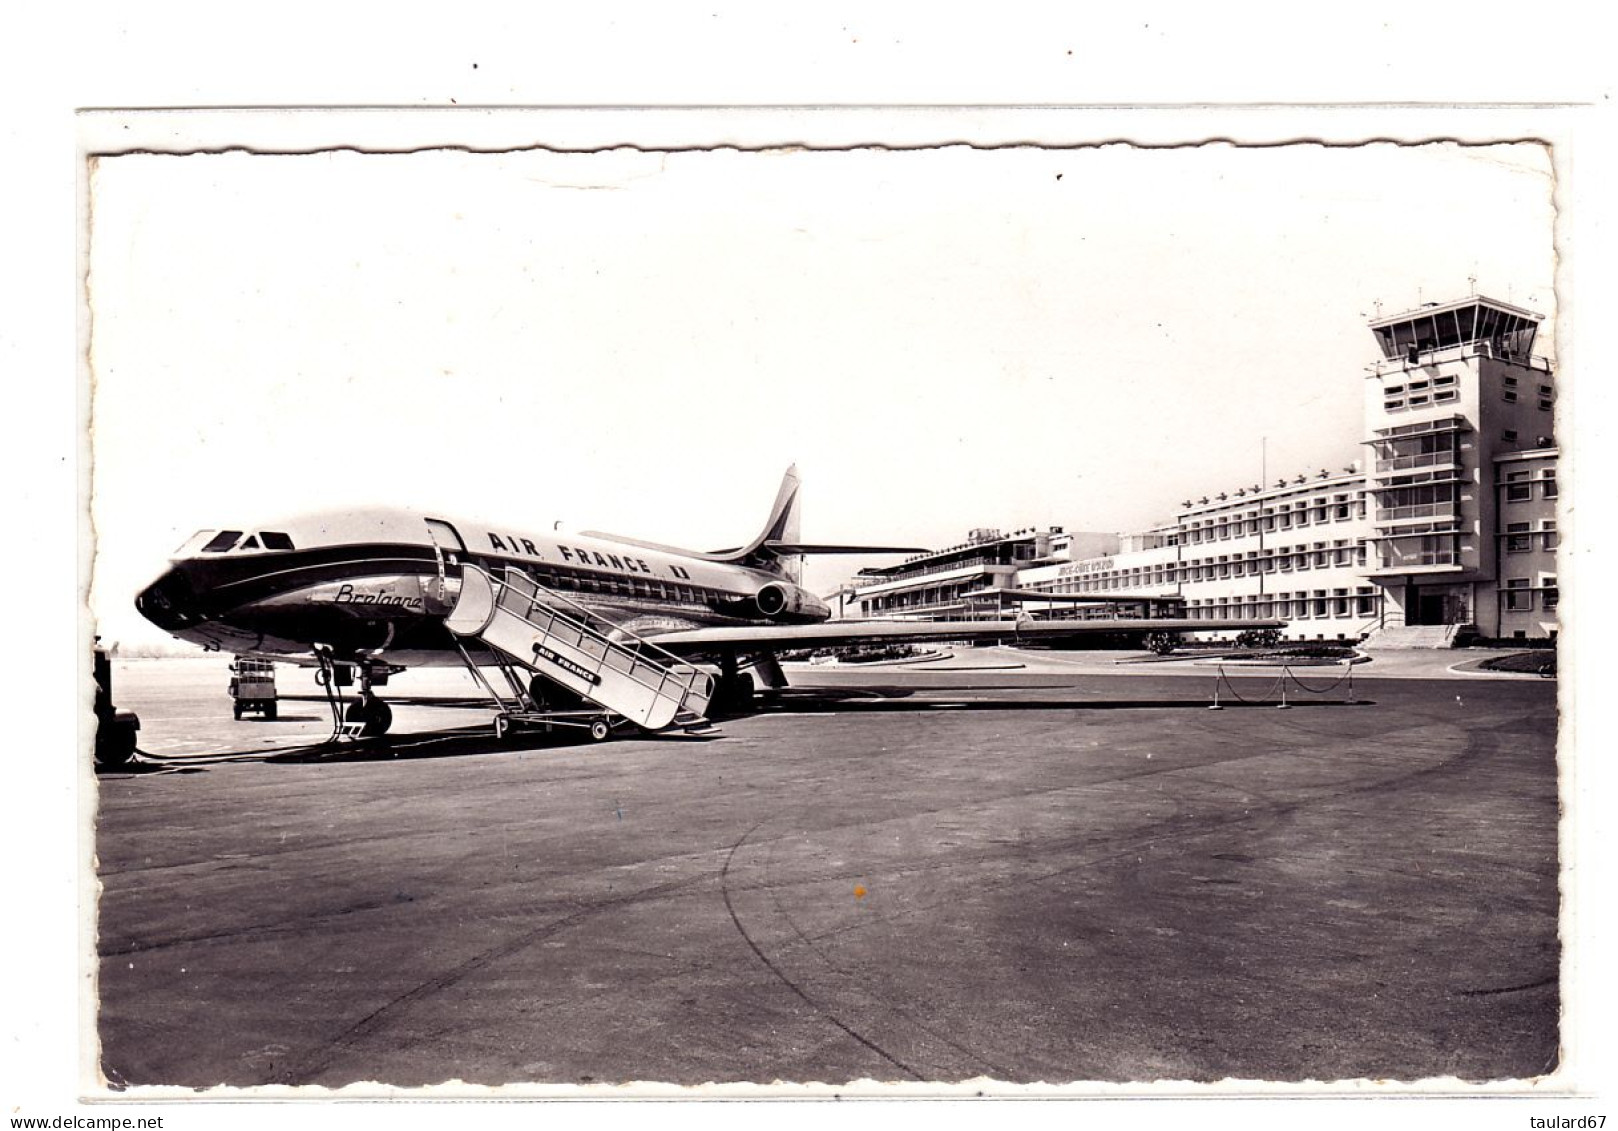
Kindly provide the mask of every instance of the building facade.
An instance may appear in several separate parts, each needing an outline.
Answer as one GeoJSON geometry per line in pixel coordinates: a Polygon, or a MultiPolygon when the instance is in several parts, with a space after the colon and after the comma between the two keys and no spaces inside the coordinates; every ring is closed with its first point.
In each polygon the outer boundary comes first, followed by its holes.
{"type": "Polygon", "coordinates": [[[1354,640],[1411,626],[1444,626],[1444,640],[1457,633],[1509,638],[1553,637],[1557,631],[1555,387],[1551,363],[1532,352],[1540,316],[1497,300],[1474,296],[1374,320],[1370,325],[1381,356],[1366,369],[1364,410],[1366,458],[1347,467],[1242,487],[1182,503],[1170,521],[1143,532],[1116,535],[1021,531],[1010,537],[978,530],[965,543],[855,578],[851,598],[861,617],[924,616],[935,619],[983,613],[983,596],[1020,588],[1019,610],[1040,617],[1078,615],[1080,597],[1109,602],[1180,600],[1190,619],[1278,618],[1289,622],[1283,635],[1294,640],[1354,640]]]}
{"type": "Polygon", "coordinates": [[[1549,360],[1532,354],[1539,316],[1495,300],[1475,297],[1434,305],[1371,322],[1382,356],[1368,370],[1366,381],[1367,444],[1373,459],[1368,489],[1373,509],[1373,553],[1368,576],[1384,591],[1389,625],[1470,625],[1482,636],[1547,635],[1555,626],[1533,633],[1517,619],[1502,621],[1505,605],[1498,593],[1506,581],[1535,580],[1534,575],[1503,577],[1517,562],[1504,548],[1505,524],[1526,524],[1541,535],[1555,531],[1554,378],[1549,360]],[[1540,475],[1542,484],[1506,507],[1503,476],[1540,475]],[[1542,479],[1548,471],[1552,493],[1545,495],[1542,479]]]}
{"type": "Polygon", "coordinates": [[[1128,595],[1182,597],[1189,619],[1283,619],[1290,623],[1285,635],[1294,639],[1354,639],[1377,626],[1381,606],[1378,590],[1364,575],[1369,552],[1364,473],[1352,468],[1336,473],[1326,471],[1183,503],[1172,524],[1120,541],[1129,548],[1109,557],[1047,566],[1024,571],[1019,583],[1036,590],[1116,599],[1128,595]]]}
{"type": "Polygon", "coordinates": [[[1495,460],[1495,484],[1498,521],[1495,538],[1496,566],[1492,608],[1479,609],[1478,626],[1482,634],[1504,638],[1536,638],[1556,635],[1559,594],[1557,579],[1557,450],[1553,448],[1500,455],[1495,460]]]}
{"type": "Polygon", "coordinates": [[[953,619],[982,613],[982,603],[973,600],[974,596],[1018,588],[1023,573],[1049,562],[1070,560],[1075,553],[1087,557],[1109,554],[1120,541],[1117,534],[1069,532],[1054,526],[1046,530],[1024,529],[1006,535],[997,529],[981,528],[971,531],[964,542],[914,557],[896,565],[865,570],[855,579],[851,599],[861,618],[953,619]]]}

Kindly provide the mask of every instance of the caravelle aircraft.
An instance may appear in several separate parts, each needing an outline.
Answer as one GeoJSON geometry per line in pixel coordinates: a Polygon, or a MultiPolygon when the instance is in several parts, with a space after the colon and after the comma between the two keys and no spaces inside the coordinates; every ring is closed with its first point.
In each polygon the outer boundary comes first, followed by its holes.
{"type": "MultiPolygon", "coordinates": [[[[1278,625],[1273,621],[1106,620],[1058,621],[833,621],[828,606],[800,585],[803,556],[832,553],[915,553],[915,548],[809,544],[799,540],[799,480],[795,468],[787,471],[765,528],[745,546],[710,552],[684,550],[598,532],[544,533],[393,510],[367,510],[292,519],[270,527],[199,531],[173,555],[169,569],[137,596],[137,609],[170,634],[212,650],[319,665],[333,684],[359,676],[359,698],[347,706],[347,719],[368,735],[386,732],[392,712],[373,690],[410,665],[468,664],[507,661],[450,629],[459,599],[498,576],[520,575],[534,610],[548,604],[586,610],[611,637],[654,647],[672,658],[715,663],[720,671],[712,706],[734,709],[753,695],[749,666],[770,689],[787,684],[775,654],[781,650],[879,642],[991,639],[1052,639],[1127,631],[1196,631],[1278,625]]],[[[591,683],[572,680],[570,663],[536,643],[533,649],[561,665],[526,664],[534,676],[528,690],[534,704],[578,702],[591,683]]]]}

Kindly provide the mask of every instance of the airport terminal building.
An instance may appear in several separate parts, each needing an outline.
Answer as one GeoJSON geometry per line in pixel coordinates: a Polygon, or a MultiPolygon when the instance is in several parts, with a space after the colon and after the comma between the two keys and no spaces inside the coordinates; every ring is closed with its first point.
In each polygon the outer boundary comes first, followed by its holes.
{"type": "Polygon", "coordinates": [[[1124,534],[977,530],[963,543],[856,576],[846,597],[855,616],[937,619],[1007,613],[1006,593],[1016,590],[1015,608],[1028,616],[1153,615],[1178,606],[1189,619],[1280,618],[1289,622],[1285,635],[1294,640],[1355,640],[1374,633],[1390,642],[1442,646],[1459,634],[1490,638],[1547,638],[1557,634],[1557,457],[1553,429],[1556,393],[1552,364],[1533,352],[1540,316],[1492,298],[1472,296],[1372,320],[1378,356],[1365,373],[1363,456],[1346,467],[1227,489],[1180,505],[1171,520],[1143,532],[1124,534]]]}

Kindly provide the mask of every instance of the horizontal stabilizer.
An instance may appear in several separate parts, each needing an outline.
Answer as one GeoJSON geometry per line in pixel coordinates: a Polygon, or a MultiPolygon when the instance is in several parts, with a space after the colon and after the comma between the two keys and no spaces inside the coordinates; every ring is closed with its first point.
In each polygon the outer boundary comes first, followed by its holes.
{"type": "Polygon", "coordinates": [[[927,552],[926,548],[915,547],[804,543],[799,540],[799,479],[795,466],[785,473],[772,511],[762,531],[747,545],[703,552],[688,550],[597,531],[583,532],[588,536],[646,549],[691,557],[701,560],[736,564],[791,575],[793,567],[784,567],[777,559],[813,555],[850,555],[917,554],[927,552]]]}
{"type": "Polygon", "coordinates": [[[928,552],[926,548],[913,547],[831,544],[792,543],[768,539],[761,547],[778,555],[882,554],[916,554],[928,552]]]}

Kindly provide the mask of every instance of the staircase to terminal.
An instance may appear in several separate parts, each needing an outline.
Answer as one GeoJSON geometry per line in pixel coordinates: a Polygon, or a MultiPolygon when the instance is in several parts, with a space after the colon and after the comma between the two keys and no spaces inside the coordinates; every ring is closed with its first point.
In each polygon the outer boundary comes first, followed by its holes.
{"type": "Polygon", "coordinates": [[[1373,631],[1360,646],[1366,650],[1392,650],[1447,649],[1455,646],[1457,635],[1463,635],[1473,628],[1469,625],[1448,624],[1428,625],[1390,625],[1373,631]]]}

